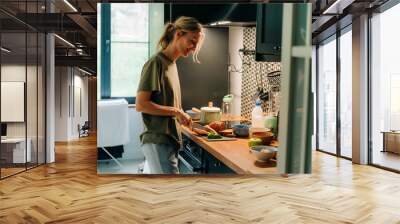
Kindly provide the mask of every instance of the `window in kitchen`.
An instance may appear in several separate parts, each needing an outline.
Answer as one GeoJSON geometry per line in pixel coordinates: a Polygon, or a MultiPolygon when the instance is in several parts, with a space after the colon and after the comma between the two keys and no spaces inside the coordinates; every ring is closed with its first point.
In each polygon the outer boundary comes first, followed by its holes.
{"type": "Polygon", "coordinates": [[[135,95],[142,67],[149,57],[149,4],[143,3],[139,3],[135,4],[111,4],[111,87],[111,97],[134,97],[135,95]]]}
{"type": "Polygon", "coordinates": [[[400,19],[400,3],[379,14],[374,14],[371,20],[371,74],[370,85],[371,89],[370,108],[370,135],[372,143],[372,147],[370,153],[370,159],[372,164],[400,171],[400,101],[398,96],[400,96],[400,66],[398,58],[400,47],[398,40],[400,39],[400,31],[396,28],[400,19]]]}
{"type": "Polygon", "coordinates": [[[337,75],[336,68],[336,35],[334,35],[325,41],[319,44],[318,50],[318,78],[318,91],[317,95],[318,101],[317,105],[318,121],[317,128],[318,132],[317,143],[317,149],[336,154],[337,147],[336,134],[336,96],[336,79],[337,75]]]}
{"type": "Polygon", "coordinates": [[[141,71],[144,64],[156,51],[156,45],[163,29],[164,22],[163,3],[156,3],[152,4],[144,3],[120,3],[116,4],[102,4],[102,8],[99,12],[100,16],[98,29],[104,29],[100,31],[99,50],[101,53],[99,60],[100,73],[99,78],[101,98],[126,98],[131,104],[134,101],[139,80],[140,80],[141,71]]]}

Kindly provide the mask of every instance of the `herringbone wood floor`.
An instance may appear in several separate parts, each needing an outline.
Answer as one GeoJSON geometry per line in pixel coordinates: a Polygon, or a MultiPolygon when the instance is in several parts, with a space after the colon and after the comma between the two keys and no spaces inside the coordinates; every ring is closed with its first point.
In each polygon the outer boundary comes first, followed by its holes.
{"type": "Polygon", "coordinates": [[[65,144],[57,144],[56,153],[56,163],[40,167],[7,179],[0,181],[0,223],[153,223],[303,223],[400,223],[400,175],[367,166],[352,165],[350,161],[340,159],[320,153],[315,153],[313,159],[313,175],[297,175],[284,178],[279,176],[183,177],[99,176],[96,173],[96,156],[95,137],[65,144]]]}

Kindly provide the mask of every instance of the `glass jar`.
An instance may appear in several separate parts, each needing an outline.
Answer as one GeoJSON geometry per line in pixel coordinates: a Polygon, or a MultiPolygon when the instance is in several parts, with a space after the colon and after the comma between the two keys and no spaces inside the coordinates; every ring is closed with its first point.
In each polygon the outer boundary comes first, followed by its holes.
{"type": "Polygon", "coordinates": [[[224,121],[226,129],[231,127],[231,123],[233,116],[232,114],[233,108],[232,109],[233,94],[229,94],[229,95],[224,96],[221,108],[222,108],[222,120],[224,121]]]}

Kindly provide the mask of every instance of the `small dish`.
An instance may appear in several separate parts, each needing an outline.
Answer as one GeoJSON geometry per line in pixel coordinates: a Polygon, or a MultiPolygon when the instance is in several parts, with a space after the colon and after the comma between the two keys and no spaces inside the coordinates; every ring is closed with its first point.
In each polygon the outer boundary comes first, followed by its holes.
{"type": "Polygon", "coordinates": [[[276,147],[261,145],[257,145],[259,146],[253,146],[251,147],[251,151],[256,157],[257,161],[264,162],[266,162],[275,157],[278,151],[276,147]]]}

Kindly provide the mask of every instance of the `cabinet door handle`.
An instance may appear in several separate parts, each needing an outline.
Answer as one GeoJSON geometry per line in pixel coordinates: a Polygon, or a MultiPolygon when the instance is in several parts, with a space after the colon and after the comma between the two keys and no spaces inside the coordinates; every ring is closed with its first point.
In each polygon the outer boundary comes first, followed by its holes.
{"type": "Polygon", "coordinates": [[[273,50],[280,51],[281,49],[281,47],[279,46],[275,46],[274,45],[273,50]]]}

